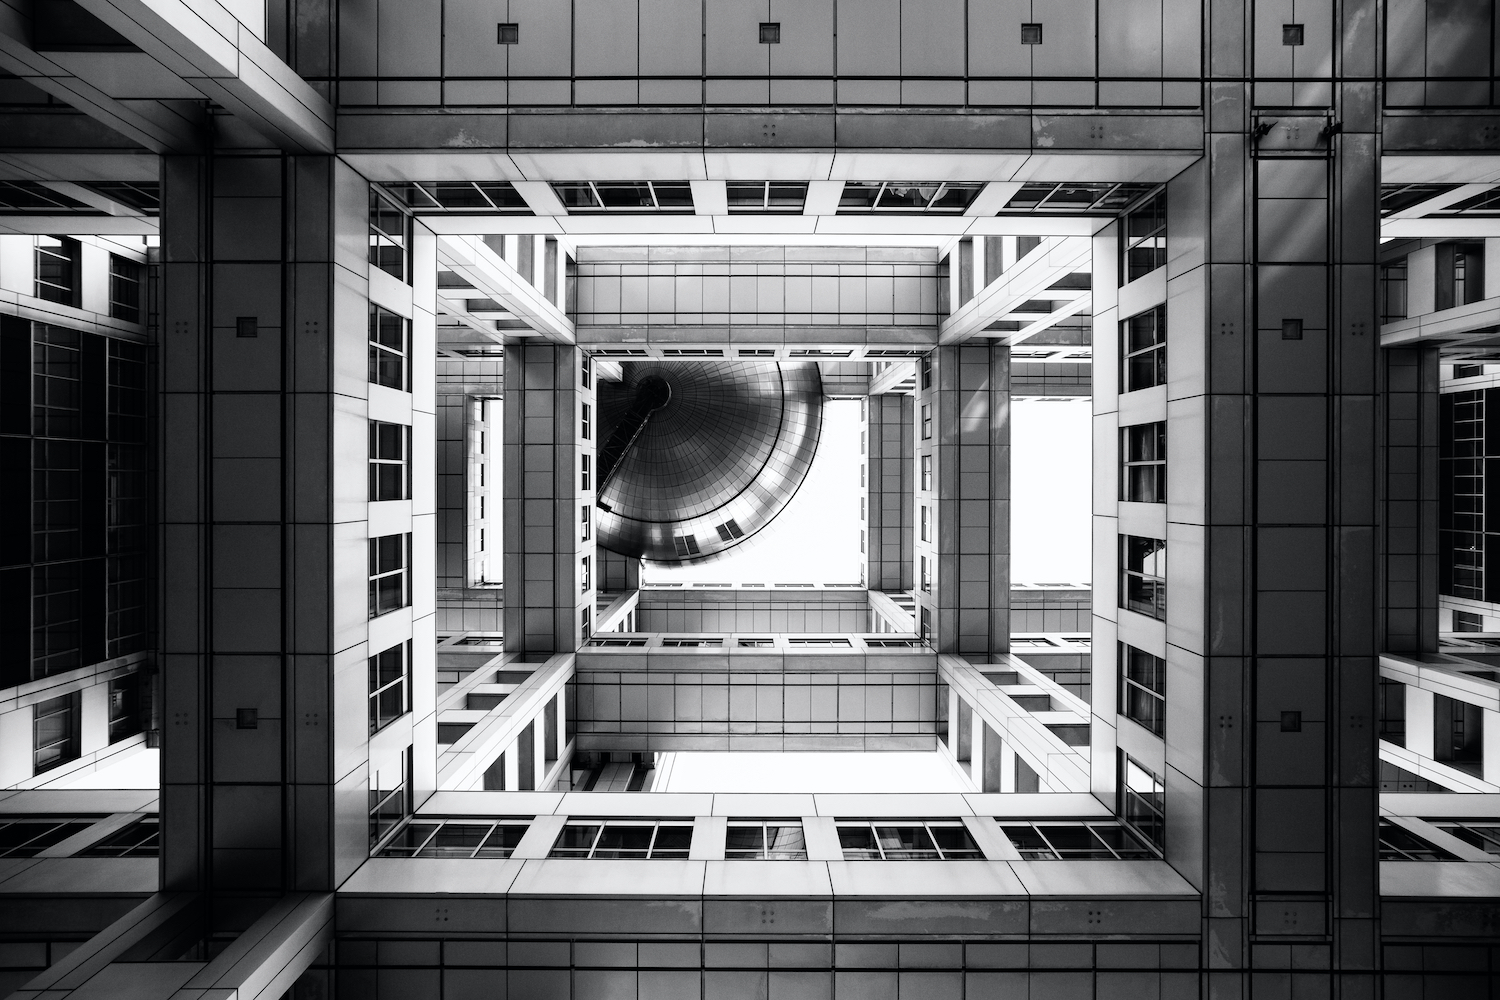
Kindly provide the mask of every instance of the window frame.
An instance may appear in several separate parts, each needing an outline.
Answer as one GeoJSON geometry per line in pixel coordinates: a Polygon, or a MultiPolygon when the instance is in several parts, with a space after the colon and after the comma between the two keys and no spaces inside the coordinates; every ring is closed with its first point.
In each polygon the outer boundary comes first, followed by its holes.
{"type": "Polygon", "coordinates": [[[39,775],[80,759],[81,755],[81,691],[73,691],[34,703],[32,715],[32,751],[33,775],[39,775]],[[52,720],[66,717],[65,727],[56,738],[50,734],[44,739],[43,730],[52,720]]]}
{"type": "Polygon", "coordinates": [[[1166,243],[1168,223],[1166,190],[1164,186],[1145,198],[1121,215],[1119,227],[1119,285],[1123,286],[1139,279],[1165,266],[1167,252],[1166,243]],[[1132,222],[1138,219],[1149,220],[1149,228],[1132,236],[1132,222]],[[1149,260],[1149,265],[1137,269],[1136,260],[1149,260]]]}
{"type": "Polygon", "coordinates": [[[413,217],[377,185],[371,185],[368,210],[368,247],[367,262],[370,267],[380,270],[408,285],[412,283],[412,267],[413,217]],[[393,232],[391,227],[384,224],[379,220],[400,218],[400,232],[393,232]]]}
{"type": "Polygon", "coordinates": [[[1131,720],[1156,736],[1165,738],[1166,663],[1164,659],[1121,641],[1117,642],[1118,690],[1118,710],[1120,715],[1131,720]],[[1151,687],[1149,672],[1155,672],[1159,687],[1151,687]]]}
{"type": "Polygon", "coordinates": [[[547,855],[548,859],[593,860],[688,860],[695,823],[691,818],[605,817],[570,817],[558,835],[547,855]],[[600,845],[611,830],[633,830],[645,828],[651,831],[646,848],[639,849],[600,845]],[[686,846],[657,847],[657,842],[664,827],[678,832],[682,828],[688,829],[688,841],[686,846]],[[561,846],[571,829],[587,829],[591,827],[594,831],[587,848],[561,846]],[[601,850],[609,854],[600,855],[601,850]]]}
{"type": "Polygon", "coordinates": [[[1168,376],[1166,304],[1160,304],[1121,320],[1119,324],[1119,349],[1120,353],[1119,390],[1121,394],[1166,385],[1168,376]],[[1131,347],[1136,341],[1137,325],[1146,317],[1150,317],[1152,339],[1142,347],[1131,347]],[[1135,375],[1136,371],[1149,372],[1149,376],[1142,378],[1138,383],[1135,375]]]}
{"type": "Polygon", "coordinates": [[[918,861],[925,860],[949,862],[959,860],[986,860],[982,850],[961,820],[908,818],[892,819],[839,819],[836,825],[844,861],[918,861]],[[917,847],[908,848],[900,847],[889,848],[882,841],[880,829],[920,828],[926,835],[932,849],[917,847]],[[960,831],[970,847],[945,849],[933,833],[934,829],[960,831]],[[845,842],[845,831],[862,830],[868,830],[873,848],[849,846],[845,842]],[[902,855],[923,855],[912,857],[887,855],[888,851],[902,855]],[[860,852],[852,857],[850,851],[860,852]],[[879,857],[870,857],[871,852],[879,857]]]}
{"type": "Polygon", "coordinates": [[[412,594],[411,572],[412,550],[412,533],[406,532],[369,538],[369,576],[369,620],[410,606],[412,594]],[[379,543],[390,538],[404,539],[399,548],[402,560],[399,566],[391,569],[380,569],[382,554],[379,550],[379,543]],[[379,582],[398,575],[401,577],[401,588],[400,603],[387,607],[380,601],[379,582]]]}
{"type": "Polygon", "coordinates": [[[411,320],[371,302],[369,306],[369,362],[368,381],[372,384],[404,392],[411,392],[412,365],[411,360],[411,320]],[[395,321],[400,343],[398,348],[386,342],[387,318],[395,321]],[[393,382],[386,373],[393,364],[399,373],[393,382]]]}
{"type": "Polygon", "coordinates": [[[1119,499],[1124,502],[1149,503],[1165,503],[1167,499],[1167,433],[1165,420],[1142,423],[1120,427],[1120,452],[1119,499]]]}
{"type": "Polygon", "coordinates": [[[141,311],[143,300],[144,264],[114,253],[109,253],[109,315],[124,322],[135,324],[141,324],[141,311]]]}
{"type": "Polygon", "coordinates": [[[81,285],[81,241],[65,236],[40,235],[33,238],[33,295],[38,299],[76,308],[80,305],[81,285]],[[49,264],[53,267],[65,272],[65,280],[43,277],[49,264]],[[56,245],[48,245],[43,241],[53,241],[56,245]]]}
{"type": "Polygon", "coordinates": [[[369,428],[369,467],[368,502],[380,502],[412,499],[412,429],[410,425],[373,420],[368,420],[369,428]],[[378,454],[386,442],[380,438],[385,428],[401,428],[398,434],[400,457],[391,458],[378,454]],[[380,470],[395,466],[401,469],[398,495],[386,496],[383,489],[385,482],[380,470]]]}
{"type": "Polygon", "coordinates": [[[368,735],[372,736],[411,711],[411,695],[412,641],[406,640],[379,652],[368,658],[369,681],[368,686],[368,735]],[[395,677],[382,681],[383,669],[382,658],[394,652],[398,654],[399,669],[395,677]],[[386,695],[396,692],[398,711],[388,715],[384,710],[389,701],[386,695]]]}
{"type": "Polygon", "coordinates": [[[726,822],[726,844],[724,856],[725,860],[775,861],[804,861],[808,860],[805,830],[801,818],[729,818],[726,822]],[[760,848],[730,847],[730,831],[737,830],[759,829],[760,833],[760,848]],[[787,829],[795,827],[797,841],[801,844],[800,848],[773,849],[774,839],[769,831],[787,829]]]}
{"type": "Polygon", "coordinates": [[[1166,540],[1122,534],[1119,543],[1119,591],[1116,602],[1120,608],[1165,622],[1167,606],[1166,540]],[[1156,542],[1156,548],[1142,554],[1141,569],[1131,569],[1132,556],[1131,551],[1134,542],[1156,542]],[[1159,559],[1160,574],[1146,572],[1147,559],[1159,559]],[[1149,600],[1136,600],[1131,592],[1138,589],[1144,593],[1149,600]]]}

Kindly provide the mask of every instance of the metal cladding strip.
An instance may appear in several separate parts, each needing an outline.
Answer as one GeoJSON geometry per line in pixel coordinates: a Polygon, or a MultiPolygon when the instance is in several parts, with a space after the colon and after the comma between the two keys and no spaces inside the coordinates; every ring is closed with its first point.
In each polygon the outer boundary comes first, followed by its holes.
{"type": "Polygon", "coordinates": [[[821,432],[823,399],[821,376],[816,363],[697,361],[626,362],[622,386],[602,391],[599,406],[604,438],[623,425],[634,404],[636,386],[657,378],[672,385],[672,398],[654,413],[621,456],[599,505],[597,538],[601,547],[629,556],[641,556],[660,562],[700,562],[710,560],[745,542],[784,509],[808,474],[821,432]]]}
{"type": "Polygon", "coordinates": [[[176,996],[185,1000],[204,990],[232,991],[237,1000],[281,997],[333,938],[334,896],[330,893],[293,893],[279,899],[268,912],[242,933],[227,949],[190,979],[176,996]]]}
{"type": "Polygon", "coordinates": [[[28,982],[23,990],[70,990],[79,987],[135,945],[166,926],[189,916],[200,897],[193,893],[169,893],[157,892],[75,950],[28,982]]]}

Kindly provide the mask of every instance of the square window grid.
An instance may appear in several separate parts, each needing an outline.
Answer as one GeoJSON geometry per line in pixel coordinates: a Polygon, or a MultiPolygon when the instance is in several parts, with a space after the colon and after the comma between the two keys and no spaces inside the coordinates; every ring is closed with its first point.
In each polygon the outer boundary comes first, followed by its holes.
{"type": "Polygon", "coordinates": [[[808,184],[766,181],[744,182],[730,180],[727,184],[727,201],[730,214],[791,213],[801,213],[804,208],[808,184]]]}
{"type": "Polygon", "coordinates": [[[1466,843],[1500,859],[1500,818],[1452,819],[1447,818],[1426,820],[1426,822],[1466,843]]]}
{"type": "Polygon", "coordinates": [[[158,816],[152,815],[139,818],[80,852],[79,857],[158,857],[160,853],[160,824],[158,816]]]}
{"type": "Polygon", "coordinates": [[[369,264],[404,282],[409,282],[409,249],[411,241],[411,218],[397,205],[372,185],[369,200],[369,264]]]}
{"type": "Polygon", "coordinates": [[[601,214],[627,212],[692,213],[694,209],[690,184],[686,181],[675,182],[657,181],[623,182],[581,181],[577,182],[552,182],[553,190],[571,214],[601,214]]]}
{"type": "Polygon", "coordinates": [[[1165,384],[1167,367],[1166,344],[1166,309],[1163,305],[1121,321],[1120,326],[1121,357],[1120,378],[1120,392],[1124,393],[1165,384]]]}
{"type": "Polygon", "coordinates": [[[656,820],[650,819],[600,819],[569,821],[549,854],[550,858],[655,860],[664,859],[687,859],[690,848],[693,828],[691,820],[682,818],[656,820]]]}
{"type": "Polygon", "coordinates": [[[730,819],[727,824],[725,858],[731,860],[807,860],[807,855],[803,827],[800,819],[730,819]]]}
{"type": "Polygon", "coordinates": [[[1120,428],[1121,478],[1120,499],[1127,502],[1166,503],[1166,425],[1163,421],[1120,428]]]}
{"type": "Polygon", "coordinates": [[[369,426],[369,501],[374,502],[411,499],[411,428],[404,425],[371,420],[369,426]]]}
{"type": "Polygon", "coordinates": [[[389,648],[369,658],[369,734],[373,735],[409,710],[408,666],[410,661],[410,643],[406,642],[389,648]]]}
{"type": "Polygon", "coordinates": [[[409,370],[410,321],[372,303],[369,314],[369,382],[401,391],[410,391],[409,370]]]}
{"type": "Polygon", "coordinates": [[[1124,643],[1119,643],[1120,685],[1120,714],[1138,723],[1157,736],[1164,735],[1165,660],[1124,643]]]}
{"type": "Polygon", "coordinates": [[[1137,207],[1125,214],[1120,224],[1120,284],[1124,285],[1141,277],[1164,265],[1166,261],[1166,192],[1162,189],[1137,207]]]}
{"type": "Polygon", "coordinates": [[[0,820],[0,858],[30,858],[51,847],[85,830],[105,817],[101,816],[76,816],[60,817],[38,816],[14,816],[0,820]]]}
{"type": "Polygon", "coordinates": [[[369,617],[374,618],[410,604],[409,572],[411,537],[408,533],[369,538],[369,617]]]}
{"type": "Polygon", "coordinates": [[[449,819],[432,821],[416,820],[407,822],[379,851],[379,857],[455,858],[509,858],[528,829],[533,817],[504,818],[498,821],[449,819]]]}
{"type": "Polygon", "coordinates": [[[1166,590],[1165,570],[1166,564],[1166,544],[1164,540],[1128,535],[1122,535],[1120,543],[1120,607],[1160,620],[1165,620],[1166,590]]]}
{"type": "Polygon", "coordinates": [[[1449,852],[1426,841],[1410,831],[1387,820],[1381,819],[1378,828],[1380,861],[1452,861],[1461,860],[1449,852]]]}
{"type": "Polygon", "coordinates": [[[838,208],[838,214],[870,213],[875,214],[903,214],[926,213],[960,214],[968,208],[984,185],[980,182],[919,182],[851,181],[845,183],[838,208]]]}
{"type": "Polygon", "coordinates": [[[844,821],[838,822],[838,833],[845,860],[982,860],[984,856],[960,820],[880,820],[844,821]]]}
{"type": "Polygon", "coordinates": [[[1035,822],[1020,822],[998,818],[999,825],[1024,860],[1136,860],[1157,859],[1157,853],[1118,823],[1086,821],[1042,820],[1035,822]]]}

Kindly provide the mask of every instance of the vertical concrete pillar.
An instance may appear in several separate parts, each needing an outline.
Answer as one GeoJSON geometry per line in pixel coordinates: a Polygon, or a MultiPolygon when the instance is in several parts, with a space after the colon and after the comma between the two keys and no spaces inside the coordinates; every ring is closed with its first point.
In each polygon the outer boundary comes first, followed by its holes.
{"type": "Polygon", "coordinates": [[[598,472],[595,449],[598,423],[592,377],[583,385],[583,353],[576,347],[545,344],[527,344],[506,347],[504,420],[505,648],[542,661],[554,653],[576,649],[586,630],[592,629],[593,587],[584,592],[580,587],[581,559],[597,560],[595,540],[580,541],[580,507],[593,504],[598,472]],[[590,407],[590,438],[581,437],[583,406],[590,407]]]}
{"type": "Polygon", "coordinates": [[[962,654],[974,662],[987,662],[990,653],[1009,651],[1009,348],[983,343],[939,348],[932,352],[930,385],[920,366],[914,416],[914,447],[919,475],[923,461],[931,460],[933,489],[924,492],[918,481],[915,554],[928,559],[932,575],[932,591],[917,591],[919,631],[924,611],[932,626],[931,642],[936,651],[962,654]],[[923,540],[921,507],[927,507],[927,538],[923,540]]]}
{"type": "Polygon", "coordinates": [[[866,585],[869,589],[896,592],[911,590],[914,586],[913,517],[914,475],[918,474],[913,458],[913,397],[908,394],[881,394],[869,397],[866,404],[867,477],[866,498],[866,585]]]}
{"type": "MultiPolygon", "coordinates": [[[[1204,814],[1176,824],[1170,774],[1167,788],[1168,845],[1188,837],[1202,853],[1210,992],[1249,992],[1249,968],[1281,967],[1279,956],[1306,943],[1326,950],[1334,994],[1361,987],[1376,965],[1375,739],[1373,729],[1378,650],[1377,385],[1379,362],[1376,278],[1380,122],[1374,46],[1368,41],[1374,2],[1355,0],[1334,10],[1324,80],[1289,81],[1279,38],[1251,31],[1250,4],[1214,5],[1209,12],[1208,156],[1198,167],[1208,196],[1203,211],[1167,223],[1206,249],[1206,312],[1188,318],[1207,327],[1193,361],[1206,366],[1206,544],[1199,565],[1205,584],[1204,814]],[[1244,85],[1250,67],[1261,79],[1244,85]]],[[[1169,298],[1169,366],[1178,365],[1182,313],[1169,298]]],[[[1167,741],[1174,742],[1176,674],[1168,672],[1167,741]]],[[[1181,562],[1169,546],[1169,609],[1181,562]]],[[[1187,623],[1169,617],[1169,643],[1187,623]]],[[[1177,251],[1169,238],[1169,282],[1177,251]]],[[[1169,466],[1180,455],[1169,440],[1169,466]]]]}
{"type": "MultiPolygon", "coordinates": [[[[221,897],[335,888],[368,854],[368,660],[374,646],[410,645],[415,712],[388,726],[387,743],[433,745],[433,733],[414,734],[416,715],[432,721],[432,333],[435,275],[432,246],[410,241],[412,284],[374,270],[368,262],[368,183],[335,158],[258,155],[166,158],[163,162],[162,447],[163,888],[173,891],[210,891],[221,897]],[[367,494],[367,420],[377,418],[413,425],[412,499],[372,505],[367,494]],[[412,391],[371,385],[368,375],[370,303],[374,298],[411,324],[405,359],[412,391]],[[370,576],[369,540],[374,532],[411,536],[404,606],[373,619],[364,581],[370,576]]],[[[432,771],[430,762],[410,764],[408,774],[432,771]]]]}

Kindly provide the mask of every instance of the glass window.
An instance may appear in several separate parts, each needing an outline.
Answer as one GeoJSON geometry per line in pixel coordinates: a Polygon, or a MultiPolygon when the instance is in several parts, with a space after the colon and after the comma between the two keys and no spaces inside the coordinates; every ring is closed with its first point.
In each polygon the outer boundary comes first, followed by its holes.
{"type": "Polygon", "coordinates": [[[807,189],[807,183],[797,183],[762,181],[729,181],[726,186],[729,214],[763,213],[768,212],[799,213],[803,211],[807,189]]]}
{"type": "Polygon", "coordinates": [[[844,860],[982,860],[984,856],[960,821],[873,820],[837,823],[844,860]]]}
{"type": "Polygon", "coordinates": [[[920,508],[920,539],[923,541],[930,541],[930,524],[929,507],[923,504],[920,508]]]}
{"type": "Polygon", "coordinates": [[[76,759],[80,756],[81,714],[81,693],[76,691],[34,704],[34,773],[39,774],[76,759]]]}
{"type": "Polygon", "coordinates": [[[410,605],[410,581],[409,574],[411,534],[395,534],[369,539],[369,617],[373,618],[410,605]]]}
{"type": "Polygon", "coordinates": [[[1165,660],[1124,643],[1118,643],[1120,674],[1120,713],[1138,723],[1158,736],[1164,735],[1165,660]]]}
{"type": "Polygon", "coordinates": [[[369,371],[368,380],[372,383],[403,391],[410,390],[409,350],[410,340],[410,321],[371,303],[369,315],[369,371]]]}
{"type": "Polygon", "coordinates": [[[660,212],[691,213],[694,209],[689,182],[642,181],[638,182],[605,182],[581,181],[577,182],[553,182],[552,188],[571,214],[595,214],[615,212],[660,212]]]}
{"type": "Polygon", "coordinates": [[[1379,861],[1402,861],[1406,860],[1429,861],[1454,861],[1459,860],[1455,855],[1426,841],[1410,831],[1387,820],[1381,819],[1378,827],[1379,861]]]}
{"type": "Polygon", "coordinates": [[[369,424],[369,500],[373,502],[411,499],[411,468],[410,464],[411,428],[404,425],[371,420],[369,424]]]}
{"type": "Polygon", "coordinates": [[[1113,860],[1154,859],[1158,855],[1122,826],[1111,822],[1075,821],[1020,822],[1003,818],[996,818],[1003,831],[1025,860],[1113,860]]]}
{"type": "Polygon", "coordinates": [[[1378,719],[1379,739],[1405,747],[1406,729],[1405,697],[1406,685],[1398,680],[1382,677],[1379,682],[1378,695],[1378,719]]]}
{"type": "Polygon", "coordinates": [[[1120,561],[1121,573],[1119,598],[1121,607],[1160,620],[1165,620],[1166,591],[1165,571],[1166,561],[1166,544],[1163,540],[1127,535],[1120,536],[1120,561]]]}
{"type": "Polygon", "coordinates": [[[78,241],[67,237],[36,236],[34,257],[35,269],[34,293],[38,298],[73,307],[78,304],[80,247],[78,241]]]}
{"type": "Polygon", "coordinates": [[[1164,189],[1122,217],[1120,228],[1120,284],[1124,285],[1139,278],[1164,265],[1166,261],[1166,194],[1164,189]]]}
{"type": "Polygon", "coordinates": [[[412,750],[410,745],[402,750],[396,771],[392,774],[376,770],[372,772],[368,796],[369,832],[372,846],[396,829],[411,812],[411,798],[408,791],[411,785],[412,750]]]}
{"type": "Polygon", "coordinates": [[[910,182],[852,181],[845,183],[838,208],[838,214],[872,213],[882,214],[941,213],[961,214],[972,202],[984,185],[979,182],[910,182]]]}
{"type": "Polygon", "coordinates": [[[403,210],[372,186],[369,199],[369,264],[404,282],[410,283],[409,252],[411,237],[411,219],[403,210]]]}
{"type": "Polygon", "coordinates": [[[389,648],[369,658],[369,734],[373,735],[394,720],[405,714],[410,708],[408,679],[410,671],[410,641],[389,648]]]}
{"type": "Polygon", "coordinates": [[[0,819],[0,858],[23,858],[34,857],[40,852],[84,831],[104,817],[100,816],[79,817],[9,816],[0,819]]]}
{"type": "Polygon", "coordinates": [[[1483,775],[1483,708],[1447,696],[1435,694],[1433,698],[1434,728],[1433,733],[1434,759],[1451,767],[1478,777],[1483,775]]]}
{"type": "Polygon", "coordinates": [[[1452,614],[1452,632],[1484,632],[1483,614],[1481,614],[1454,610],[1452,614]]]}
{"type": "Polygon", "coordinates": [[[580,456],[581,463],[580,468],[580,490],[586,492],[591,488],[590,484],[591,458],[587,453],[580,456]]]}
{"type": "Polygon", "coordinates": [[[1449,819],[1431,819],[1427,822],[1462,841],[1500,859],[1500,818],[1455,820],[1449,819]]]}
{"type": "Polygon", "coordinates": [[[1120,428],[1121,464],[1120,499],[1129,502],[1162,503],[1166,501],[1166,422],[1154,422],[1120,428]]]}
{"type": "Polygon", "coordinates": [[[142,264],[114,254],[109,256],[110,270],[109,292],[110,296],[109,315],[128,323],[141,323],[142,283],[142,264]]]}
{"type": "Polygon", "coordinates": [[[921,489],[929,492],[932,488],[932,458],[931,454],[921,455],[921,471],[920,475],[921,489]]]}
{"type": "Polygon", "coordinates": [[[756,820],[732,819],[727,822],[725,859],[754,860],[806,860],[807,856],[803,829],[801,819],[778,819],[756,820]]]}
{"type": "Polygon", "coordinates": [[[158,857],[160,853],[160,825],[158,816],[150,815],[138,819],[80,852],[78,856],[85,857],[158,857]]]}
{"type": "Polygon", "coordinates": [[[920,638],[924,644],[930,645],[932,641],[932,637],[930,609],[923,606],[920,610],[920,638]]]}
{"type": "Polygon", "coordinates": [[[109,682],[108,696],[109,700],[109,718],[108,725],[109,740],[111,744],[142,732],[140,688],[141,674],[137,671],[120,677],[112,678],[109,682]]]}
{"type": "Polygon", "coordinates": [[[1121,356],[1120,381],[1120,392],[1124,393],[1165,384],[1167,360],[1165,346],[1166,333],[1165,306],[1163,305],[1129,318],[1120,323],[1121,356]]]}
{"type": "Polygon", "coordinates": [[[591,536],[591,509],[590,505],[582,505],[581,510],[580,524],[581,536],[581,541],[588,541],[591,536]]]}
{"type": "Polygon", "coordinates": [[[1120,811],[1122,820],[1160,851],[1164,847],[1164,784],[1162,778],[1140,764],[1133,758],[1121,751],[1120,811]]]}
{"type": "Polygon", "coordinates": [[[591,435],[591,408],[589,404],[583,403],[581,407],[582,411],[581,416],[581,436],[584,440],[588,440],[591,435]]]}
{"type": "Polygon", "coordinates": [[[922,592],[931,593],[931,581],[930,566],[928,558],[925,555],[920,557],[920,581],[922,592]]]}
{"type": "Polygon", "coordinates": [[[921,408],[921,425],[922,439],[927,440],[931,439],[932,424],[931,412],[931,408],[929,404],[923,404],[921,408]]]}
{"type": "Polygon", "coordinates": [[[532,817],[504,819],[500,821],[455,819],[435,821],[413,821],[408,823],[381,848],[380,857],[462,858],[509,858],[528,829],[532,817]]]}
{"type": "Polygon", "coordinates": [[[582,593],[587,593],[591,588],[591,560],[589,556],[582,556],[580,563],[580,588],[582,593]]]}
{"type": "Polygon", "coordinates": [[[687,859],[694,827],[688,819],[653,820],[649,819],[610,819],[606,820],[580,820],[567,823],[549,855],[553,858],[602,859],[687,859]]]}

